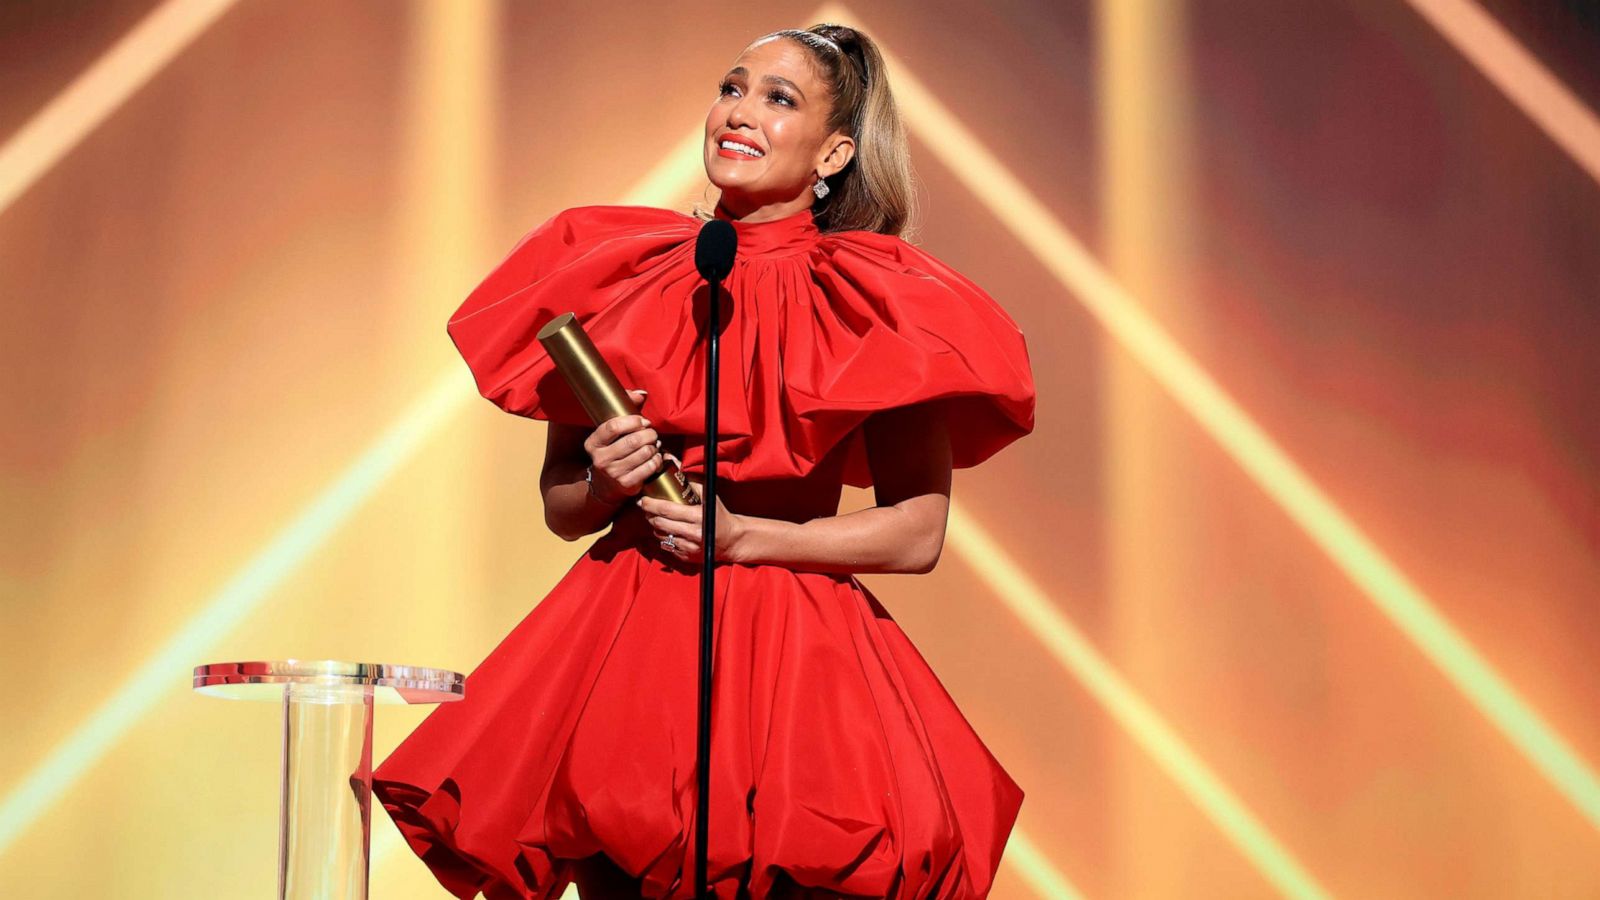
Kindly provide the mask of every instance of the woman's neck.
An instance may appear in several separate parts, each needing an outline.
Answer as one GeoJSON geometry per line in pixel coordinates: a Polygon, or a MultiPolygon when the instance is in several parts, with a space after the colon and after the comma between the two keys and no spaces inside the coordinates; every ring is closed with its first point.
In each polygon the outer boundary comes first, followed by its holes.
{"type": "Polygon", "coordinates": [[[786,201],[762,204],[740,197],[723,194],[717,205],[728,218],[737,221],[753,224],[787,218],[812,207],[812,191],[806,190],[796,197],[786,201]]]}

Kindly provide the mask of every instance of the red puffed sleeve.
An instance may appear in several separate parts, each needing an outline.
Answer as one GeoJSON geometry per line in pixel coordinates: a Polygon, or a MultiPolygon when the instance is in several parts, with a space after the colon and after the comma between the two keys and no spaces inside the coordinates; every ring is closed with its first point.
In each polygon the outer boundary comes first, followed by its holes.
{"type": "MultiPolygon", "coordinates": [[[[695,234],[681,214],[647,207],[595,206],[562,210],[523,237],[470,294],[450,318],[446,331],[471,371],[480,393],[504,411],[527,417],[583,425],[591,423],[537,338],[537,333],[548,321],[570,310],[591,331],[627,300],[636,281],[648,280],[682,257],[683,243],[695,234]]],[[[619,369],[627,368],[626,346],[601,346],[602,353],[619,369]]]]}

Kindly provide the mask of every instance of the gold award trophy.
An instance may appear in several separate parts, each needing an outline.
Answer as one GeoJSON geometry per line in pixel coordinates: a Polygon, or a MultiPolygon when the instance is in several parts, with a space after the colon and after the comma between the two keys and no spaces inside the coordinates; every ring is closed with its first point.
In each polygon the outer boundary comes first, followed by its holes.
{"type": "MultiPolygon", "coordinates": [[[[556,317],[539,330],[537,337],[593,422],[597,425],[613,417],[636,414],[636,410],[610,366],[599,353],[573,313],[569,312],[556,317]]],[[[701,500],[692,485],[670,459],[664,459],[662,470],[648,480],[643,487],[644,493],[654,498],[697,506],[701,500]]]]}

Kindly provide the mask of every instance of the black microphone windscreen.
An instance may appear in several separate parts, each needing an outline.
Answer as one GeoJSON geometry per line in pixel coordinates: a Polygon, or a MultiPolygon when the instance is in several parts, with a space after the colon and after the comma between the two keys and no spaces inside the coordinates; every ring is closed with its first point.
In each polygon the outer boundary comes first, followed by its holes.
{"type": "Polygon", "coordinates": [[[703,226],[698,235],[695,251],[695,260],[698,271],[706,280],[720,282],[731,270],[737,247],[737,234],[734,228],[728,221],[721,219],[712,219],[703,226]]]}

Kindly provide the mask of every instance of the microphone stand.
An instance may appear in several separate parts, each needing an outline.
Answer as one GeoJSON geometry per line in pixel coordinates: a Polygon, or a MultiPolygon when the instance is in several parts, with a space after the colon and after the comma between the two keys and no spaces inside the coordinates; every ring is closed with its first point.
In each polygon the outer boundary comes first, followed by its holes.
{"type": "Polygon", "coordinates": [[[731,270],[737,239],[733,228],[725,222],[715,220],[702,230],[697,248],[697,264],[709,287],[705,416],[704,477],[701,505],[703,511],[701,540],[703,559],[700,576],[701,597],[697,750],[697,802],[695,820],[695,896],[700,900],[708,900],[708,859],[711,713],[713,663],[717,473],[717,445],[720,366],[720,282],[731,270]],[[712,259],[721,255],[715,250],[725,250],[726,259],[712,259]],[[702,246],[708,251],[702,258],[702,246]]]}

